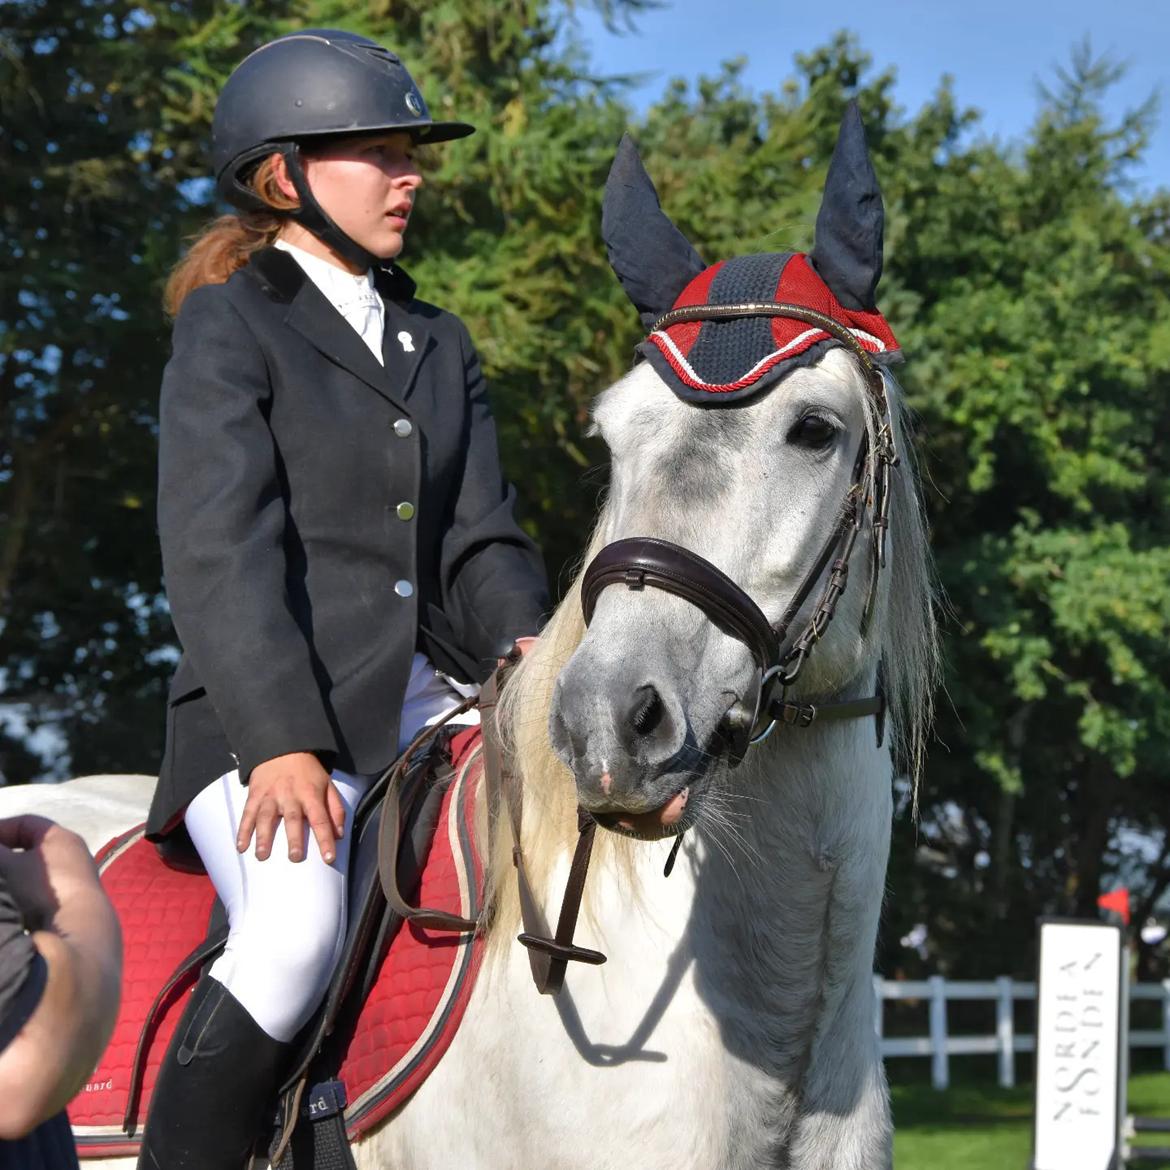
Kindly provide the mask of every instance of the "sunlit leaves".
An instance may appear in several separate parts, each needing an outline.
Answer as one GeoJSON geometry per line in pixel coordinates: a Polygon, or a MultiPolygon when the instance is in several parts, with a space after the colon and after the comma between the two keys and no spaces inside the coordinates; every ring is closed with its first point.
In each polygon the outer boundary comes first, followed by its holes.
{"type": "MultiPolygon", "coordinates": [[[[1027,139],[1007,145],[981,137],[978,112],[960,107],[944,77],[929,104],[906,115],[895,106],[895,62],[872,62],[848,34],[802,54],[770,94],[748,91],[734,61],[697,80],[671,82],[643,117],[623,106],[621,85],[593,78],[572,36],[572,4],[543,0],[314,0],[176,4],[17,0],[5,6],[0,136],[0,652],[7,695],[35,725],[57,727],[78,768],[149,769],[157,753],[170,631],[160,598],[152,512],[155,394],[168,343],[157,290],[187,236],[211,213],[207,137],[217,91],[232,66],[257,44],[292,27],[339,25],[386,40],[409,62],[436,116],[473,121],[480,134],[424,153],[426,180],[403,261],[426,297],[464,316],[490,373],[506,463],[555,576],[582,546],[603,481],[603,451],[584,435],[590,399],[628,367],[639,324],[608,268],[599,236],[601,190],[617,139],[631,127],[668,212],[706,258],[809,247],[824,174],[846,100],[859,99],[887,205],[886,268],[878,298],[909,358],[898,372],[917,414],[928,507],[945,597],[948,693],[926,775],[920,827],[895,834],[891,936],[930,919],[929,963],[986,962],[986,974],[1025,969],[1035,913],[1091,909],[1097,887],[1113,872],[1134,873],[1134,835],[1156,850],[1164,838],[1166,762],[1170,746],[1170,194],[1136,197],[1126,178],[1155,125],[1148,105],[1111,122],[1101,100],[1117,68],[1080,48],[1052,80],[1027,139]],[[978,930],[994,942],[977,961],[966,942],[978,930]],[[924,876],[915,847],[942,861],[924,876]]],[[[0,766],[20,778],[43,766],[11,745],[0,766]]],[[[641,0],[602,0],[607,17],[620,28],[641,0]]]]}

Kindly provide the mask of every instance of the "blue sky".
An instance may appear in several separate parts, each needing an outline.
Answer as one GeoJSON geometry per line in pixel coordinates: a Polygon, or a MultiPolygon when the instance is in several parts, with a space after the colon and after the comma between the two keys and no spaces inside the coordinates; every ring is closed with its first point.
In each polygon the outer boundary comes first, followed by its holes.
{"type": "Polygon", "coordinates": [[[647,78],[633,93],[635,104],[643,108],[655,99],[671,77],[695,78],[715,73],[723,60],[747,56],[746,84],[756,93],[773,90],[793,72],[793,55],[825,43],[839,28],[855,31],[878,69],[895,65],[898,77],[895,93],[902,107],[912,112],[931,96],[943,74],[952,74],[959,102],[983,111],[983,133],[1006,141],[1022,136],[1037,110],[1037,83],[1054,80],[1056,67],[1068,63],[1072,47],[1088,35],[1094,50],[1129,63],[1129,71],[1112,96],[1112,113],[1138,104],[1156,89],[1162,98],[1158,126],[1144,167],[1133,175],[1140,188],[1170,187],[1170,0],[908,0],[838,0],[833,4],[787,0],[668,0],[661,9],[638,18],[634,32],[610,35],[593,11],[581,11],[578,24],[598,73],[645,73],[647,78]]]}

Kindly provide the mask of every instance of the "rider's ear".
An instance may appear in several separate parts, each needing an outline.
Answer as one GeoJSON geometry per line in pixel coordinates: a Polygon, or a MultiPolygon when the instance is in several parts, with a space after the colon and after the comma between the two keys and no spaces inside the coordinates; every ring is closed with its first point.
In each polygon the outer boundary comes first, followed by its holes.
{"type": "Polygon", "coordinates": [[[647,327],[671,308],[686,285],[706,267],[696,251],[662,210],[654,185],[643,167],[636,145],[628,133],[621,140],[606,183],[602,212],[602,232],[611,266],[647,327]]]}
{"type": "Polygon", "coordinates": [[[815,244],[808,257],[818,273],[842,305],[848,309],[876,311],[875,291],[882,272],[884,217],[882,198],[866,145],[864,129],[856,101],[851,101],[847,107],[827,175],[823,197],[815,227],[815,244]]]}

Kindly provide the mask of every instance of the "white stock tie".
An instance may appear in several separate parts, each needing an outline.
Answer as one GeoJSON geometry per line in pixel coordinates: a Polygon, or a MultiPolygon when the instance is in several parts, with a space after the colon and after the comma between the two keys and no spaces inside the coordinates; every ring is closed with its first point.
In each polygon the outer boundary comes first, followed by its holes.
{"type": "Polygon", "coordinates": [[[362,339],[380,364],[384,364],[382,347],[384,324],[384,308],[369,272],[356,276],[325,260],[283,240],[277,240],[275,246],[291,254],[308,277],[362,339]]]}
{"type": "Polygon", "coordinates": [[[382,303],[376,291],[367,284],[364,287],[357,289],[353,298],[338,306],[342,314],[363,340],[379,362],[383,364],[382,344],[383,332],[382,303]]]}

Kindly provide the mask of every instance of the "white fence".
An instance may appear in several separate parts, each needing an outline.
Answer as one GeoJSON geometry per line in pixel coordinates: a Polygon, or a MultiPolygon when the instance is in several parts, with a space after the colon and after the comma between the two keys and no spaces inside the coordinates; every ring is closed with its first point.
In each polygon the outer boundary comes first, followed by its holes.
{"type": "MultiPolygon", "coordinates": [[[[1003,977],[987,982],[951,981],[937,975],[922,981],[889,980],[875,974],[874,985],[877,1000],[876,1023],[883,1057],[931,1057],[933,1085],[937,1090],[949,1087],[949,1058],[954,1055],[998,1055],[998,1081],[1003,1088],[1015,1085],[1015,1053],[1035,1051],[1035,1036],[1015,1033],[1013,1007],[1015,1000],[1036,1000],[1036,984],[1003,977]],[[947,1002],[951,1000],[993,1001],[997,1007],[995,1035],[948,1035],[947,1002]],[[888,1000],[917,1000],[929,1004],[929,1036],[885,1037],[884,1033],[884,1002],[888,1000]]],[[[1170,979],[1159,983],[1131,984],[1130,1001],[1155,1000],[1161,1003],[1161,1028],[1156,1030],[1129,1030],[1129,1048],[1162,1048],[1164,1067],[1170,1071],[1170,979]]]]}

